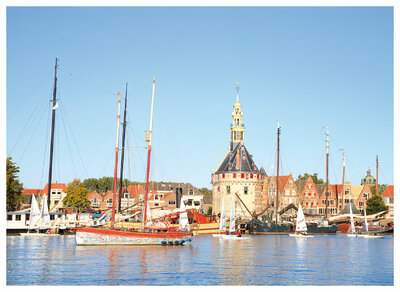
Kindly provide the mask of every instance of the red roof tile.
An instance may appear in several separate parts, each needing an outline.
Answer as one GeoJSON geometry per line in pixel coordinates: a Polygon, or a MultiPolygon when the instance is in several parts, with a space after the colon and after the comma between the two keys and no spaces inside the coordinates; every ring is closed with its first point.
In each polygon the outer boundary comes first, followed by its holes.
{"type": "Polygon", "coordinates": [[[385,190],[383,194],[384,197],[394,197],[394,185],[389,185],[385,190]]]}

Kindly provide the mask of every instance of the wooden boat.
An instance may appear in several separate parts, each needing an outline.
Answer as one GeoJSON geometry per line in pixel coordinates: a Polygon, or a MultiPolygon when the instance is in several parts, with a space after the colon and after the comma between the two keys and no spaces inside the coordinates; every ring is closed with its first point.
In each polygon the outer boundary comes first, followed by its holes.
{"type": "MultiPolygon", "coordinates": [[[[95,228],[80,228],[76,230],[76,241],[77,245],[164,245],[171,244],[180,245],[191,240],[192,233],[189,230],[183,231],[170,227],[168,222],[159,222],[160,224],[155,223],[151,224],[147,219],[147,211],[149,187],[150,156],[151,150],[151,139],[153,119],[154,98],[155,84],[155,76],[153,80],[152,101],[151,106],[150,129],[146,131],[145,139],[148,144],[146,186],[144,200],[144,215],[140,230],[117,229],[115,225],[115,210],[117,174],[118,151],[120,106],[121,100],[120,94],[118,93],[119,98],[118,105],[117,128],[116,157],[114,176],[114,184],[113,201],[111,227],[107,228],[103,227],[95,228]]],[[[126,88],[125,101],[126,106],[127,92],[126,88]]],[[[180,216],[181,222],[184,216],[180,216]]],[[[186,218],[187,221],[187,213],[186,218]]]]}

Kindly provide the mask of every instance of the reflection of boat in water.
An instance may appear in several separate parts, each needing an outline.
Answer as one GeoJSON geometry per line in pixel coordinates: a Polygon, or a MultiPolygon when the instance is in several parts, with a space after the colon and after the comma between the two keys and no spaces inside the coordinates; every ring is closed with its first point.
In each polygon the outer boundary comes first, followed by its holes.
{"type": "MultiPolygon", "coordinates": [[[[76,232],[76,241],[77,245],[164,245],[171,244],[180,245],[191,240],[191,233],[188,231],[182,231],[170,226],[169,222],[163,221],[157,222],[147,221],[147,213],[149,186],[150,159],[151,147],[151,139],[153,119],[154,94],[155,86],[155,78],[154,76],[153,84],[150,124],[150,129],[146,133],[145,139],[148,144],[147,169],[146,180],[146,186],[144,204],[144,214],[141,226],[141,230],[133,229],[117,229],[115,225],[115,211],[116,193],[117,171],[118,153],[120,105],[121,99],[119,94],[117,123],[116,156],[114,176],[114,188],[113,197],[112,218],[110,228],[101,227],[97,228],[79,228],[76,232]]],[[[181,223],[184,218],[187,222],[187,214],[184,210],[186,217],[180,214],[181,223]]],[[[125,102],[125,113],[126,111],[127,91],[126,89],[125,102]]]]}

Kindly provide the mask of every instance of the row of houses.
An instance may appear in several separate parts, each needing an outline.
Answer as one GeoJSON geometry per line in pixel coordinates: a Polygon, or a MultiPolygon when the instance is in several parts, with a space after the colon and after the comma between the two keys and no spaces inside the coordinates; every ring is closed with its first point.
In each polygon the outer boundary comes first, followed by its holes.
{"type": "MultiPolygon", "coordinates": [[[[182,197],[185,204],[188,208],[192,208],[201,209],[207,211],[212,205],[212,198],[209,196],[205,196],[195,187],[189,183],[163,182],[151,182],[148,197],[148,202],[151,209],[155,209],[172,210],[180,207],[180,202],[182,197]]],[[[122,189],[121,198],[121,210],[128,209],[133,206],[144,200],[144,192],[145,194],[144,184],[138,184],[136,185],[130,185],[122,189]]],[[[111,191],[100,193],[94,191],[87,194],[87,198],[90,202],[90,208],[95,211],[103,211],[112,208],[113,204],[113,192],[111,191]]],[[[52,184],[51,193],[50,211],[51,210],[67,207],[62,203],[62,199],[68,194],[66,192],[67,186],[63,183],[52,184]]],[[[22,203],[22,209],[30,207],[31,199],[32,195],[36,195],[40,205],[43,195],[47,194],[48,188],[48,184],[42,189],[23,189],[24,200],[22,203]]],[[[119,190],[117,190],[116,200],[115,204],[119,206],[119,190]]]]}

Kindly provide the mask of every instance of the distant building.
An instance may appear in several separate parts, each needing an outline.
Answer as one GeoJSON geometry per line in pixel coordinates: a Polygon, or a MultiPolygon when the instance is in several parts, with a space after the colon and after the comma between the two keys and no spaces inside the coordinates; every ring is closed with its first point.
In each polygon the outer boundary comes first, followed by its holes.
{"type": "MultiPolygon", "coordinates": [[[[63,183],[51,183],[51,199],[49,209],[51,211],[56,211],[56,209],[63,207],[62,201],[67,194],[65,193],[67,186],[63,183]]],[[[24,189],[22,193],[24,199],[22,203],[21,209],[30,208],[32,195],[36,195],[36,198],[38,202],[39,206],[41,206],[43,196],[46,195],[47,197],[48,187],[47,183],[43,189],[24,189]]]]}
{"type": "Polygon", "coordinates": [[[255,213],[262,205],[262,193],[264,174],[258,169],[253,160],[252,156],[247,150],[244,144],[244,134],[245,126],[242,122],[243,115],[241,111],[241,106],[239,102],[239,95],[237,94],[236,102],[233,106],[234,110],[232,114],[233,123],[230,126],[230,146],[226,154],[216,169],[212,171],[211,179],[212,181],[212,193],[213,199],[212,206],[214,214],[219,214],[221,211],[222,198],[224,198],[226,215],[229,218],[231,210],[231,201],[233,197],[235,204],[235,208],[237,217],[246,218],[252,218],[246,208],[255,213]],[[239,201],[235,194],[237,194],[246,206],[246,207],[239,201]]]}
{"type": "Polygon", "coordinates": [[[389,207],[388,211],[389,211],[386,217],[388,219],[394,219],[394,185],[389,185],[385,190],[383,194],[383,199],[385,204],[389,207]]]}
{"type": "Polygon", "coordinates": [[[361,185],[367,184],[368,185],[375,185],[376,183],[376,179],[371,175],[371,171],[369,168],[367,171],[367,175],[362,179],[361,180],[361,185]]]}
{"type": "MultiPolygon", "coordinates": [[[[293,203],[296,207],[298,206],[299,198],[296,184],[291,174],[279,176],[279,206],[278,204],[279,211],[289,205],[293,203]]],[[[267,217],[274,219],[276,215],[276,202],[277,196],[276,192],[277,188],[277,176],[269,176],[265,178],[263,184],[263,197],[266,197],[266,200],[263,200],[264,206],[268,206],[267,217]]],[[[294,215],[294,211],[291,210],[286,213],[288,215],[294,215]]]]}

